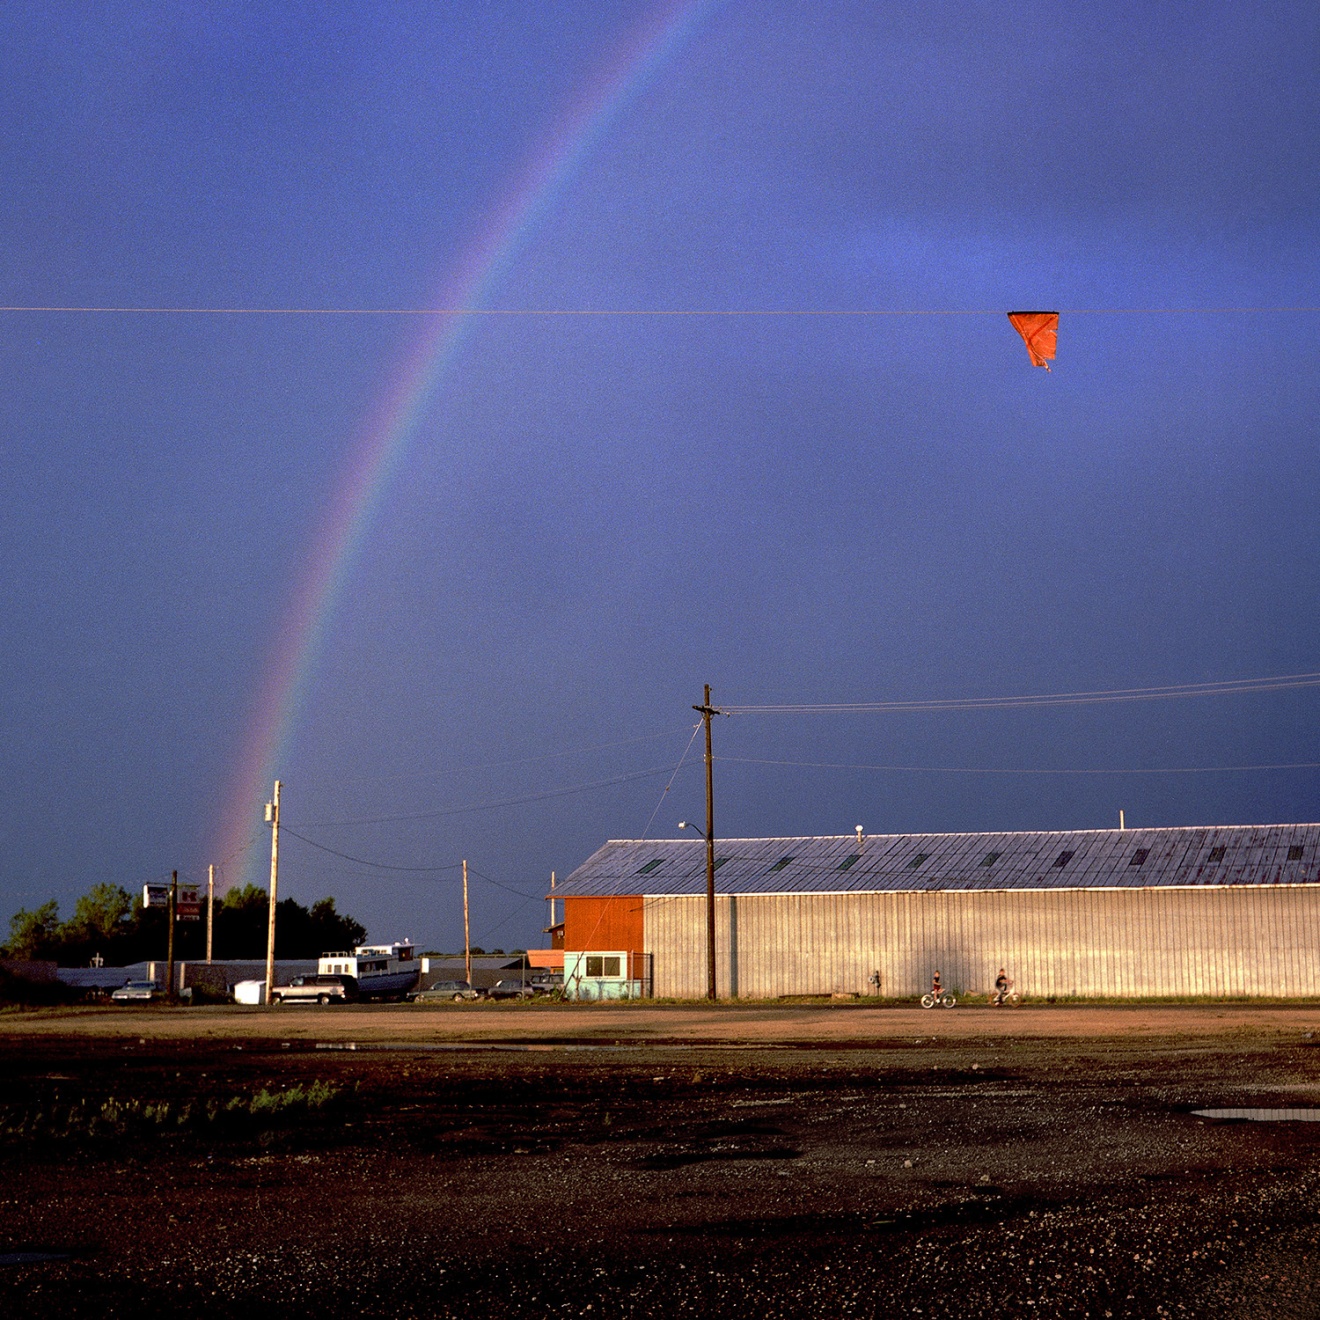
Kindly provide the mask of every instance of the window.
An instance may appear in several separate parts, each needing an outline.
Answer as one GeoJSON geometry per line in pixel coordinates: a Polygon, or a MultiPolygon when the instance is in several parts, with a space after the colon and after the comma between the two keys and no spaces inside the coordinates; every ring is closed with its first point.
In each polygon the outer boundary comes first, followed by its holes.
{"type": "Polygon", "coordinates": [[[908,869],[915,869],[921,866],[928,858],[930,854],[924,853],[917,853],[908,864],[908,869]]]}
{"type": "Polygon", "coordinates": [[[770,869],[771,873],[780,871],[784,869],[794,860],[794,856],[787,855],[780,858],[770,869]]]}
{"type": "Polygon", "coordinates": [[[619,977],[620,973],[620,958],[616,956],[602,958],[604,977],[619,977]]]}
{"type": "Polygon", "coordinates": [[[1075,850],[1063,850],[1053,863],[1054,867],[1064,867],[1071,861],[1075,854],[1075,850]]]}
{"type": "Polygon", "coordinates": [[[1293,845],[1289,847],[1287,860],[1292,861],[1298,861],[1302,860],[1304,850],[1302,845],[1293,845]]]}
{"type": "Polygon", "coordinates": [[[1149,854],[1149,849],[1136,849],[1129,862],[1129,866],[1139,866],[1143,865],[1149,854]]]}
{"type": "Polygon", "coordinates": [[[839,871],[848,871],[856,862],[860,860],[861,854],[853,854],[845,858],[838,868],[839,871]]]}
{"type": "Polygon", "coordinates": [[[589,956],[585,959],[586,965],[586,976],[590,978],[600,978],[603,974],[603,967],[604,959],[599,956],[589,956]]]}
{"type": "Polygon", "coordinates": [[[1208,863],[1213,864],[1222,862],[1226,853],[1226,846],[1218,846],[1211,849],[1207,859],[1208,863]]]}
{"type": "Polygon", "coordinates": [[[1001,856],[1001,852],[990,852],[985,856],[980,865],[983,867],[991,867],[1001,856]]]}
{"type": "Polygon", "coordinates": [[[650,861],[643,865],[635,874],[646,875],[654,871],[664,864],[665,859],[661,858],[657,858],[650,861]]]}

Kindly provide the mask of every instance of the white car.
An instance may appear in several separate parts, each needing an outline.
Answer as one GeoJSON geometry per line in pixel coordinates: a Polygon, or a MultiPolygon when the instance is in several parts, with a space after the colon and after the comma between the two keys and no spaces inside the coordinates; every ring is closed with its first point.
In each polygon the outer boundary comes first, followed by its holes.
{"type": "Polygon", "coordinates": [[[113,1002],[125,1003],[130,1002],[148,1002],[157,999],[161,993],[160,987],[153,981],[129,981],[111,993],[110,997],[113,1002]]]}

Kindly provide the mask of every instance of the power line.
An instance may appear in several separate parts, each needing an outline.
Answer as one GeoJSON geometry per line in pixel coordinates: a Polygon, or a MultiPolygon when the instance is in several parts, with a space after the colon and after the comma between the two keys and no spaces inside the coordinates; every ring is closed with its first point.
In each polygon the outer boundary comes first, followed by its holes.
{"type": "Polygon", "coordinates": [[[302,835],[282,824],[280,828],[282,833],[289,835],[318,850],[341,859],[374,869],[396,872],[421,873],[435,874],[444,871],[457,869],[461,863],[422,867],[393,865],[354,856],[328,847],[302,835]]]}
{"type": "MultiPolygon", "coordinates": [[[[860,318],[962,316],[1003,316],[1004,309],[725,309],[703,308],[680,309],[636,308],[390,308],[118,306],[49,305],[0,305],[0,313],[118,315],[349,317],[441,317],[728,318],[860,318]]],[[[1320,305],[1262,307],[1079,308],[1061,309],[1059,315],[1248,315],[1320,312],[1320,305]]]]}
{"type": "MultiPolygon", "coordinates": [[[[282,823],[280,831],[320,851],[344,860],[375,870],[419,874],[438,875],[443,872],[458,870],[462,867],[462,862],[423,867],[395,865],[358,857],[330,848],[294,831],[282,823]]],[[[540,900],[541,895],[530,895],[469,866],[469,871],[488,883],[529,901],[533,899],[540,900]]]]}
{"type": "Polygon", "coordinates": [[[1320,769],[1320,762],[1264,764],[1258,765],[1119,769],[1030,769],[828,763],[722,756],[716,758],[717,762],[753,764],[803,768],[820,768],[885,772],[985,775],[1102,776],[1241,773],[1320,769]]]}
{"type": "Polygon", "coordinates": [[[684,730],[686,726],[676,726],[662,731],[627,739],[591,746],[576,747],[540,755],[477,763],[472,765],[447,767],[426,773],[355,777],[336,780],[341,783],[369,782],[374,783],[417,783],[430,780],[446,775],[474,772],[536,763],[580,755],[586,755],[668,738],[684,730]]]}
{"type": "Polygon", "coordinates": [[[673,772],[677,767],[666,765],[563,788],[547,790],[523,796],[467,805],[459,807],[396,815],[314,822],[316,827],[328,827],[387,823],[438,818],[471,812],[489,810],[561,797],[673,772]]]}
{"type": "Polygon", "coordinates": [[[870,702],[743,705],[729,704],[721,707],[726,714],[772,714],[907,713],[1037,707],[1140,701],[1290,690],[1320,686],[1320,672],[1291,675],[1138,688],[1048,694],[870,702]]]}

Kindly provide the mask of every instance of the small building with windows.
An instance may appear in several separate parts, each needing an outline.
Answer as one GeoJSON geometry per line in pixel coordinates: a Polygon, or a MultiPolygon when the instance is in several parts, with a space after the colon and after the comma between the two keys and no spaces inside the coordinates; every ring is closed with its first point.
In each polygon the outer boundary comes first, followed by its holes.
{"type": "MultiPolygon", "coordinates": [[[[1001,967],[1028,997],[1320,996],[1320,824],[1039,832],[828,836],[717,840],[716,852],[716,953],[719,996],[760,998],[847,993],[895,998],[919,995],[939,969],[945,987],[964,993],[987,993],[1001,967]]],[[[581,984],[615,982],[588,974],[604,958],[619,959],[617,980],[662,997],[701,997],[706,991],[706,853],[703,839],[610,841],[557,886],[554,897],[563,902],[566,989],[571,963],[581,984]]]]}
{"type": "Polygon", "coordinates": [[[647,998],[651,996],[650,959],[645,952],[625,950],[565,953],[564,968],[564,994],[566,998],[588,1000],[647,998]]]}

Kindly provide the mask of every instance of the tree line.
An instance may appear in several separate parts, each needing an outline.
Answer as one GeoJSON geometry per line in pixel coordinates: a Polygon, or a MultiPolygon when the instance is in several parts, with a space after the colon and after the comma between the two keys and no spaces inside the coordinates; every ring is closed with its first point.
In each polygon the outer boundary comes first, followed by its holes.
{"type": "MultiPolygon", "coordinates": [[[[168,934],[166,909],[144,906],[140,895],[132,896],[119,885],[103,882],[95,885],[77,901],[71,918],[61,922],[57,902],[52,900],[32,910],[22,909],[11,918],[9,937],[1,952],[9,959],[54,961],[63,966],[87,966],[98,954],[107,966],[119,966],[166,957],[168,934]]],[[[277,902],[275,957],[283,959],[311,959],[328,952],[347,951],[366,940],[366,928],[353,918],[337,911],[334,898],[326,897],[307,908],[290,898],[277,902]]],[[[252,884],[231,889],[215,900],[212,956],[217,959],[256,959],[266,957],[268,893],[252,884]]],[[[201,921],[176,922],[175,957],[190,961],[205,958],[206,912],[203,898],[201,921]]]]}

